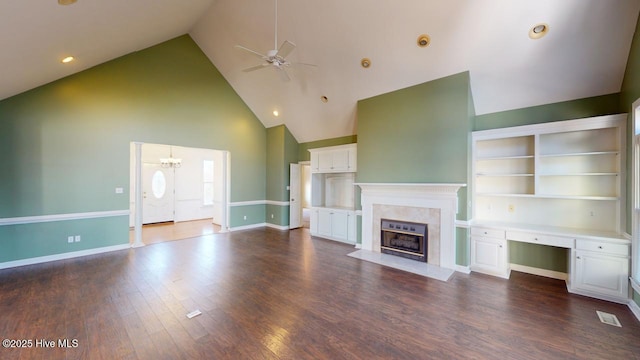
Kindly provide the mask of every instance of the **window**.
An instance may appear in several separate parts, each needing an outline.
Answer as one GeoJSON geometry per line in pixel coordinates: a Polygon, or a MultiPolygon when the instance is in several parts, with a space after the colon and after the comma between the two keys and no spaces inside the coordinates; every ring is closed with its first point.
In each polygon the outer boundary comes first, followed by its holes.
{"type": "Polygon", "coordinates": [[[207,206],[209,205],[213,205],[214,199],[214,160],[203,160],[203,205],[207,206]]]}

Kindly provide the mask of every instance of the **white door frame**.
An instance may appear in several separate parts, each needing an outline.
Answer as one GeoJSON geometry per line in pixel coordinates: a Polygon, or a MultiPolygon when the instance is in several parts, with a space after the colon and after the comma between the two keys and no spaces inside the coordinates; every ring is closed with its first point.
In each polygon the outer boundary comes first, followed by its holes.
{"type": "MultiPolygon", "coordinates": [[[[143,203],[142,184],[142,146],[145,142],[138,142],[134,141],[135,149],[135,162],[134,166],[135,170],[134,197],[134,206],[135,210],[134,221],[134,241],[131,247],[139,247],[144,246],[142,239],[142,230],[143,206],[139,205],[143,203]]],[[[222,207],[221,232],[229,232],[229,213],[230,209],[229,205],[230,191],[230,152],[225,150],[218,150],[223,152],[223,172],[222,176],[223,182],[223,192],[222,207]]]]}

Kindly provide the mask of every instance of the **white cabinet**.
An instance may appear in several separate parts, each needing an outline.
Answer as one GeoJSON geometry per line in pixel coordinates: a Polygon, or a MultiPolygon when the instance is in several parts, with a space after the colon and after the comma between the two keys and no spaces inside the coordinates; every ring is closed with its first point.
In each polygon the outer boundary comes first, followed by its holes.
{"type": "Polygon", "coordinates": [[[343,145],[309,150],[311,154],[311,169],[313,173],[357,172],[357,144],[349,144],[347,145],[343,145]]]}
{"type": "Polygon", "coordinates": [[[572,292],[625,303],[628,298],[629,254],[629,245],[577,239],[576,249],[572,253],[571,265],[572,269],[569,290],[572,292]]]}
{"type": "Polygon", "coordinates": [[[310,149],[312,174],[311,181],[311,198],[312,209],[310,219],[310,231],[311,235],[353,244],[356,242],[355,190],[354,182],[356,169],[357,143],[316,149],[310,149]]]}
{"type": "Polygon", "coordinates": [[[310,230],[312,235],[323,237],[347,243],[354,244],[356,240],[355,238],[356,234],[355,211],[351,210],[324,208],[313,208],[311,212],[311,222],[310,230]]]}
{"type": "Polygon", "coordinates": [[[507,244],[505,238],[505,232],[501,230],[478,227],[472,227],[471,234],[471,270],[491,275],[498,276],[505,278],[509,277],[508,259],[507,244]]]}

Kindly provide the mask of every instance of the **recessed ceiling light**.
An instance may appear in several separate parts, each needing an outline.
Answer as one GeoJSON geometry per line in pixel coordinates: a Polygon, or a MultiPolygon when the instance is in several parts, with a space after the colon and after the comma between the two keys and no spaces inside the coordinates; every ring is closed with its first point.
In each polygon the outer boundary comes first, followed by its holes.
{"type": "Polygon", "coordinates": [[[328,101],[328,97],[323,95],[323,96],[320,97],[322,102],[325,103],[329,102],[328,101]]]}
{"type": "Polygon", "coordinates": [[[549,30],[549,26],[546,24],[542,23],[534,25],[530,30],[529,33],[529,37],[532,39],[537,39],[541,38],[547,34],[549,30]]]}
{"type": "Polygon", "coordinates": [[[76,59],[72,56],[68,56],[64,58],[61,61],[61,62],[67,64],[65,63],[69,63],[75,60],[76,59]]]}
{"type": "Polygon", "coordinates": [[[279,116],[279,112],[276,110],[274,110],[273,113],[274,116],[278,117],[279,116]]]}
{"type": "Polygon", "coordinates": [[[61,5],[70,5],[76,3],[77,0],[58,0],[58,3],[61,5]]]}
{"type": "Polygon", "coordinates": [[[369,68],[371,65],[371,60],[367,58],[363,58],[361,61],[361,66],[364,68],[369,68]]]}
{"type": "Polygon", "coordinates": [[[420,47],[427,47],[430,43],[430,38],[428,35],[424,34],[423,34],[419,36],[417,40],[417,45],[420,47]]]}

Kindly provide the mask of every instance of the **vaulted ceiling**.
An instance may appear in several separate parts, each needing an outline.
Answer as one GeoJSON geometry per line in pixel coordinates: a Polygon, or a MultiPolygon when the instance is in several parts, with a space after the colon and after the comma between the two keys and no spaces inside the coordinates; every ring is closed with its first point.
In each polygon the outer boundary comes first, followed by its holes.
{"type": "Polygon", "coordinates": [[[356,102],[362,99],[469,70],[476,114],[481,114],[619,92],[640,7],[640,0],[475,0],[323,0],[278,0],[277,47],[286,39],[298,45],[286,60],[314,64],[318,67],[300,65],[286,68],[292,80],[283,82],[273,66],[247,73],[243,69],[261,64],[261,58],[233,47],[239,44],[263,54],[274,48],[275,0],[108,0],[79,0],[74,5],[61,6],[54,0],[6,0],[0,2],[0,100],[140,49],[189,33],[199,46],[266,127],[285,124],[300,143],[355,134],[357,130],[356,102]],[[548,33],[540,39],[531,39],[528,34],[533,26],[543,23],[548,26],[548,33]],[[417,38],[426,33],[432,42],[426,47],[418,47],[417,38]],[[77,57],[72,64],[62,65],[59,60],[68,54],[77,57]],[[362,58],[370,58],[371,67],[361,67],[362,58]]]}

